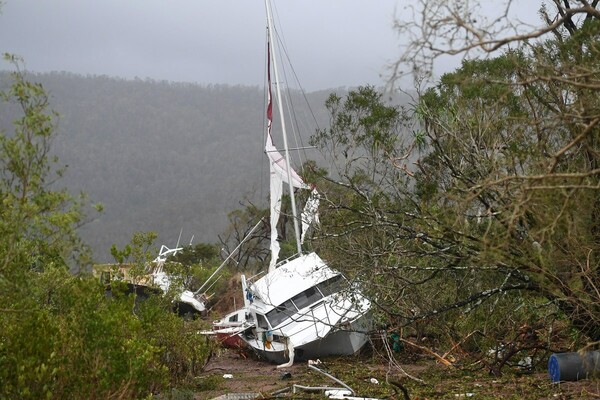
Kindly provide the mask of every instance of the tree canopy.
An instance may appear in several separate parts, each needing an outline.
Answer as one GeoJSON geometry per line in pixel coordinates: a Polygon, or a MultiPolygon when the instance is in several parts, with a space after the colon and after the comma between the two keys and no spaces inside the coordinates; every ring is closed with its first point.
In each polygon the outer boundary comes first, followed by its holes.
{"type": "Polygon", "coordinates": [[[371,88],[361,88],[349,94],[344,100],[332,94],[327,104],[332,122],[329,129],[317,133],[312,139],[334,165],[329,174],[321,174],[320,184],[326,200],[321,230],[312,244],[324,250],[330,263],[367,283],[375,303],[394,328],[426,320],[457,341],[476,330],[488,338],[505,338],[525,323],[551,330],[558,316],[586,340],[600,341],[599,279],[600,209],[599,50],[599,14],[595,3],[556,2],[556,15],[553,20],[547,7],[540,10],[548,25],[533,32],[507,38],[490,37],[492,30],[477,30],[464,2],[421,2],[428,37],[413,42],[404,61],[420,55],[433,62],[438,55],[465,52],[478,46],[485,51],[504,50],[486,58],[466,58],[458,70],[446,74],[434,85],[421,90],[411,109],[404,110],[387,103],[371,88]],[[433,39],[451,30],[468,33],[468,41],[457,48],[444,48],[433,39]]]}
{"type": "Polygon", "coordinates": [[[50,147],[56,132],[55,115],[49,108],[47,93],[41,85],[27,80],[17,57],[5,55],[15,68],[10,85],[0,93],[3,108],[17,108],[18,117],[11,126],[3,125],[0,136],[0,398],[38,399],[43,398],[88,398],[93,399],[146,397],[195,372],[197,361],[207,358],[209,347],[197,335],[197,328],[188,326],[172,312],[170,302],[161,297],[151,298],[141,306],[119,285],[113,286],[110,299],[106,294],[106,289],[98,280],[84,275],[74,275],[69,272],[70,267],[80,270],[89,260],[86,247],[78,237],[77,228],[86,220],[85,196],[74,197],[58,186],[63,169],[58,167],[58,160],[50,156],[50,147]]]}

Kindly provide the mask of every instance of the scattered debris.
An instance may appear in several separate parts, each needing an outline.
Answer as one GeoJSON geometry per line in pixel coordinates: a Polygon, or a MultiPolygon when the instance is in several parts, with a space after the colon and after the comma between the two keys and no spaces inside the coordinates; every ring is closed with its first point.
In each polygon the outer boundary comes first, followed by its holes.
{"type": "Polygon", "coordinates": [[[344,387],[318,386],[307,386],[296,384],[294,384],[290,387],[279,390],[270,394],[273,396],[277,396],[291,391],[294,394],[301,390],[311,392],[318,392],[322,391],[328,399],[358,400],[380,400],[380,399],[360,397],[354,397],[354,391],[347,385],[345,383],[326,372],[314,366],[314,363],[310,363],[308,367],[326,376],[342,386],[344,387]]]}
{"type": "Polygon", "coordinates": [[[280,378],[282,380],[288,380],[292,378],[292,374],[290,372],[286,372],[282,374],[281,373],[280,378]]]}
{"type": "Polygon", "coordinates": [[[528,356],[527,356],[523,358],[517,363],[517,365],[519,368],[530,370],[533,366],[533,362],[532,357],[528,356]]]}
{"type": "Polygon", "coordinates": [[[435,357],[438,361],[444,365],[449,367],[453,367],[454,366],[452,362],[446,358],[442,356],[441,356],[434,351],[426,347],[417,344],[402,338],[400,340],[405,343],[409,345],[435,357]]]}
{"type": "Polygon", "coordinates": [[[334,389],[330,390],[326,390],[325,392],[325,396],[326,396],[330,399],[346,399],[347,397],[348,396],[352,394],[351,391],[344,389],[334,389]]]}
{"type": "Polygon", "coordinates": [[[210,400],[247,400],[258,399],[260,395],[261,394],[255,393],[233,393],[231,394],[225,394],[212,399],[210,400]]]}
{"type": "Polygon", "coordinates": [[[233,377],[233,375],[231,374],[224,374],[223,377],[225,379],[232,379],[233,377]]]}

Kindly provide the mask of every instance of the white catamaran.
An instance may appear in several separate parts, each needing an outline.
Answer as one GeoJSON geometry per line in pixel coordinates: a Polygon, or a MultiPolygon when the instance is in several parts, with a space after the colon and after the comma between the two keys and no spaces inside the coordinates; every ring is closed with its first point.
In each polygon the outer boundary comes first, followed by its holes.
{"type": "Polygon", "coordinates": [[[311,189],[291,167],[287,143],[286,130],[280,86],[276,84],[276,98],[281,122],[284,150],[283,155],[275,148],[271,134],[273,103],[271,93],[271,65],[273,66],[274,80],[278,82],[277,58],[274,53],[274,28],[270,0],[265,0],[268,30],[267,73],[268,86],[267,95],[267,136],[265,150],[270,162],[271,260],[268,272],[254,282],[242,280],[245,302],[243,309],[230,314],[222,320],[215,322],[215,329],[225,335],[235,335],[262,357],[281,366],[292,365],[294,358],[311,359],[332,355],[351,355],[358,351],[367,341],[371,323],[369,300],[363,296],[358,287],[350,284],[342,274],[331,268],[315,253],[302,254],[301,244],[306,228],[312,220],[316,219],[316,209],[318,205],[318,194],[314,189],[302,215],[303,234],[300,234],[293,189],[311,189]],[[276,229],[280,211],[283,183],[288,183],[298,255],[277,263],[279,248],[276,229]],[[236,319],[235,325],[228,325],[227,319],[236,319]]]}

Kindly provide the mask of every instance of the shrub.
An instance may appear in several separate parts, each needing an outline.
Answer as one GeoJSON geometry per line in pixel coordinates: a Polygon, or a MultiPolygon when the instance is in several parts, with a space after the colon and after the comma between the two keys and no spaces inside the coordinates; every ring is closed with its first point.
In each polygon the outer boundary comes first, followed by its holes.
{"type": "Polygon", "coordinates": [[[13,300],[12,311],[0,313],[0,398],[76,398],[101,399],[117,396],[121,398],[137,398],[165,390],[171,384],[181,383],[200,368],[208,355],[209,347],[192,328],[170,312],[170,306],[160,297],[152,298],[139,305],[134,313],[134,295],[117,294],[107,298],[104,288],[96,280],[86,277],[76,277],[61,269],[51,269],[40,273],[30,273],[31,297],[13,300]]]}

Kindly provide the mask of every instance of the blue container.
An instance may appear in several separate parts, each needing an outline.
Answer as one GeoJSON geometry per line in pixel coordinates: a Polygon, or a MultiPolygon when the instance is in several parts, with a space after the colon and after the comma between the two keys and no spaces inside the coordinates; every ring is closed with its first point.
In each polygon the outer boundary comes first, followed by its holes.
{"type": "Polygon", "coordinates": [[[600,376],[600,351],[590,351],[581,354],[577,352],[557,353],[551,355],[548,362],[548,371],[552,382],[569,381],[574,381],[591,378],[596,376],[600,376]]]}

